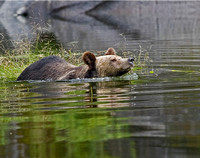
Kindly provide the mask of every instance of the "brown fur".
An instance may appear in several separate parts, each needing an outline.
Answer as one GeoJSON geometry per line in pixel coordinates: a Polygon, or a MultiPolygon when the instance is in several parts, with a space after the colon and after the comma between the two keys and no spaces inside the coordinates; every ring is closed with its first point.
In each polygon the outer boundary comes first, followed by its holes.
{"type": "Polygon", "coordinates": [[[108,48],[108,49],[105,54],[106,55],[116,55],[116,51],[112,48],[108,48]]]}
{"type": "Polygon", "coordinates": [[[83,54],[82,58],[85,64],[86,65],[80,66],[75,66],[56,56],[52,56],[46,57],[32,64],[23,71],[20,75],[17,80],[65,80],[77,78],[89,78],[98,77],[115,76],[119,76],[127,72],[131,69],[133,59],[127,59],[122,58],[119,56],[117,56],[115,51],[113,48],[109,48],[105,54],[104,56],[94,57],[96,56],[92,53],[88,51],[83,54]]]}

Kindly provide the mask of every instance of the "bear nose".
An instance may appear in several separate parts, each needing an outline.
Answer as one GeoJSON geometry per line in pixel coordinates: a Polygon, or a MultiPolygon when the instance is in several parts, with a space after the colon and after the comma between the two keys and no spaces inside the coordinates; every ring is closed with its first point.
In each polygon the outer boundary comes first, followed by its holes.
{"type": "Polygon", "coordinates": [[[129,58],[128,61],[133,63],[134,62],[134,58],[132,57],[133,58],[129,58]]]}

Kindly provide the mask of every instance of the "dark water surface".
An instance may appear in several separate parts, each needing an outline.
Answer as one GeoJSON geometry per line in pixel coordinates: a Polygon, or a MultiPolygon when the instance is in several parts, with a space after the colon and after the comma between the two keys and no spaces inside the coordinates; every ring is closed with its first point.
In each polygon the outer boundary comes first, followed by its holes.
{"type": "MultiPolygon", "coordinates": [[[[200,50],[189,45],[181,45],[177,46],[156,44],[157,48],[150,52],[158,58],[159,53],[159,59],[153,61],[154,74],[139,74],[139,78],[119,79],[76,80],[69,82],[5,82],[1,83],[0,96],[1,111],[0,146],[0,156],[3,157],[155,157],[160,158],[162,154],[165,157],[198,157],[200,153],[200,127],[199,123],[200,119],[200,89],[199,54],[200,50]]],[[[164,41],[165,44],[169,42],[164,41]]],[[[179,44],[183,43],[178,41],[179,44]]]]}
{"type": "MultiPolygon", "coordinates": [[[[185,22],[185,31],[182,23],[175,25],[177,27],[170,26],[169,30],[177,30],[169,32],[169,34],[160,31],[162,25],[165,25],[161,18],[157,21],[160,27],[155,28],[145,33],[146,37],[154,31],[159,35],[152,39],[146,38],[138,39],[134,39],[132,33],[124,33],[123,38],[121,42],[125,42],[125,50],[130,50],[137,55],[141,48],[147,51],[153,62],[147,64],[148,68],[135,74],[121,78],[111,78],[88,80],[77,80],[62,82],[30,82],[0,81],[0,158],[7,158],[92,158],[146,158],[150,157],[155,158],[184,158],[199,157],[200,153],[200,65],[200,37],[196,36],[199,31],[198,26],[199,14],[190,7],[189,17],[176,18],[176,14],[168,19],[170,24],[179,21],[185,22]],[[192,19],[197,23],[191,23],[192,19]],[[177,29],[179,25],[181,30],[177,29]]],[[[115,39],[109,39],[112,43],[116,43],[115,39]]],[[[86,28],[87,24],[82,27],[86,28]]],[[[143,18],[143,22],[147,21],[143,18]]],[[[107,40],[101,42],[107,42],[107,40]]]]}

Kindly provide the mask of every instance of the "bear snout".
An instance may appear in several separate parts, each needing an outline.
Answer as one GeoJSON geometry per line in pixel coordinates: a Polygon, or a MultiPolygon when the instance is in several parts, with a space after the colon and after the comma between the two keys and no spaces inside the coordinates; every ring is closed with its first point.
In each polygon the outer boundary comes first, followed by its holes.
{"type": "Polygon", "coordinates": [[[129,64],[133,65],[134,59],[133,57],[132,57],[128,59],[129,64]]]}

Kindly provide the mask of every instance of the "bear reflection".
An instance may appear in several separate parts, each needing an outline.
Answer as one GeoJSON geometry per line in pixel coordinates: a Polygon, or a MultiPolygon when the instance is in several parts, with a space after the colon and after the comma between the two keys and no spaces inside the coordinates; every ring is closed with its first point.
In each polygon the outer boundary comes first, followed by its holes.
{"type": "Polygon", "coordinates": [[[131,97],[128,93],[132,90],[131,89],[129,81],[111,81],[107,82],[89,82],[84,83],[54,82],[45,82],[39,83],[35,82],[30,84],[34,84],[33,88],[32,88],[28,90],[24,90],[23,92],[34,93],[33,97],[28,97],[28,99],[32,99],[34,104],[38,104],[51,105],[53,104],[57,106],[57,104],[64,106],[66,107],[64,108],[73,108],[106,107],[118,107],[129,106],[130,104],[131,97]]]}

